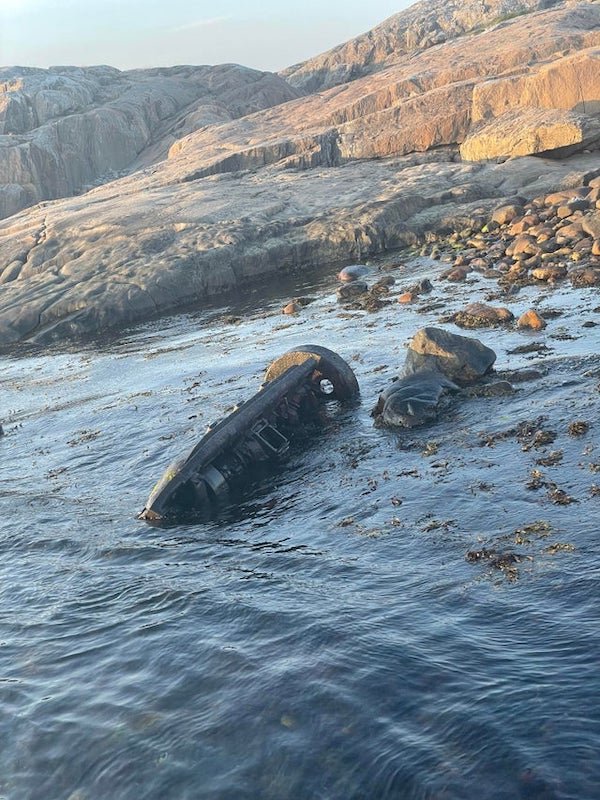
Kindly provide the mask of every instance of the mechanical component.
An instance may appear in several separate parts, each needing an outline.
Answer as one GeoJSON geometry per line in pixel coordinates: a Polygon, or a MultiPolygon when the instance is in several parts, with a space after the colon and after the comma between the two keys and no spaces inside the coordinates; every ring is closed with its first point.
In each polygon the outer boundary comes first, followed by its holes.
{"type": "Polygon", "coordinates": [[[198,444],[186,455],[173,462],[152,491],[139,518],[152,522],[190,518],[208,518],[228,502],[255,477],[258,467],[279,462],[289,450],[293,438],[300,430],[320,421],[324,400],[350,401],[357,398],[359,390],[357,381],[350,367],[340,356],[323,347],[307,345],[288,352],[272,363],[267,370],[263,384],[257,394],[236,406],[231,414],[223,420],[212,424],[198,444]]]}
{"type": "Polygon", "coordinates": [[[355,376],[349,365],[336,353],[324,347],[316,345],[303,345],[286,353],[272,363],[267,370],[265,376],[265,382],[271,381],[292,365],[304,363],[307,359],[311,358],[315,360],[319,379],[328,381],[334,387],[332,392],[322,391],[333,399],[348,401],[356,398],[359,393],[359,387],[355,376]]]}

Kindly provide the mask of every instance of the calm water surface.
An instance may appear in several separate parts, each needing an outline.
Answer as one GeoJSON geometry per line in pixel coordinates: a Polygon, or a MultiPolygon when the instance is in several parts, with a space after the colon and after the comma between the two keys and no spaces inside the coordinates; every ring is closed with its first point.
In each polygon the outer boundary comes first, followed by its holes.
{"type": "MultiPolygon", "coordinates": [[[[580,323],[593,318],[597,298],[583,292],[563,298],[527,290],[510,304],[518,313],[534,302],[568,311],[537,337],[552,348],[544,357],[545,378],[520,385],[514,397],[463,400],[440,423],[403,435],[374,429],[369,413],[378,393],[403,364],[406,338],[441,313],[391,306],[374,315],[339,313],[331,278],[316,285],[296,285],[293,292],[318,297],[295,319],[278,314],[286,295],[153,323],[104,344],[0,358],[0,417],[7,433],[0,441],[0,797],[6,800],[131,800],[196,799],[318,800],[600,798],[600,678],[598,484],[598,335],[580,323]],[[279,474],[257,486],[239,507],[212,524],[155,529],[134,518],[170,460],[191,446],[233,403],[255,392],[267,363],[290,347],[307,341],[331,347],[351,362],[361,385],[363,405],[343,412],[308,446],[298,447],[279,474]],[[527,449],[511,434],[484,448],[482,437],[541,416],[557,438],[547,449],[527,449]],[[482,546],[521,553],[517,579],[464,557],[482,546]],[[546,489],[530,491],[524,485],[536,467],[576,500],[569,505],[554,505],[546,489]],[[547,526],[517,545],[514,531],[538,520],[547,526]],[[583,437],[568,436],[567,426],[574,417],[592,423],[583,437]],[[535,465],[550,449],[564,452],[558,466],[535,465]],[[242,317],[238,325],[225,321],[232,312],[242,317]]],[[[482,331],[478,336],[498,352],[498,368],[532,366],[531,356],[510,356],[506,351],[531,339],[522,333],[482,331]]],[[[451,308],[490,286],[482,281],[463,290],[436,284],[434,298],[451,308]]],[[[415,275],[433,268],[425,262],[411,266],[415,275]]]]}

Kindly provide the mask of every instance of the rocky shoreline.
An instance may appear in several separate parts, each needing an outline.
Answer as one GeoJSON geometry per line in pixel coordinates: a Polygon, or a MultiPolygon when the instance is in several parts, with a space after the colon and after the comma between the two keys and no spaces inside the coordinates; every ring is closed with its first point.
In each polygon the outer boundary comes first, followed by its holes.
{"type": "MultiPolygon", "coordinates": [[[[0,221],[0,346],[73,340],[167,314],[274,276],[370,258],[447,233],[472,229],[470,249],[486,249],[482,223],[498,205],[529,203],[549,192],[576,189],[598,176],[599,128],[597,82],[600,49],[600,6],[594,1],[500,0],[454,4],[426,0],[394,16],[365,36],[276,76],[234,66],[184,67],[123,73],[107,68],[5,69],[0,84],[0,214],[12,214],[0,221]]],[[[541,269],[554,262],[533,251],[541,269]]],[[[543,221],[539,208],[529,211],[543,221]]]]}
{"type": "MultiPolygon", "coordinates": [[[[497,278],[500,290],[508,296],[523,285],[545,283],[552,286],[565,279],[575,287],[600,286],[600,176],[595,176],[583,185],[537,197],[528,202],[517,198],[510,204],[495,209],[491,217],[478,232],[468,229],[452,235],[446,244],[458,251],[450,269],[441,276],[447,280],[456,282],[465,280],[472,270],[478,270],[487,277],[497,278]]],[[[519,323],[524,327],[541,328],[544,321],[522,319],[519,323]]],[[[476,319],[458,321],[463,327],[475,327],[485,323],[485,314],[480,324],[476,319]]],[[[442,252],[434,245],[428,253],[433,257],[440,257],[442,252]]],[[[509,321],[500,315],[498,322],[509,321]]]]}
{"type": "MultiPolygon", "coordinates": [[[[516,318],[507,307],[490,305],[495,301],[508,301],[526,286],[555,287],[561,285],[583,288],[600,286],[600,175],[589,174],[585,184],[539,196],[529,201],[516,196],[511,204],[497,206],[487,218],[478,210],[473,211],[469,226],[453,233],[429,231],[426,235],[427,242],[412,252],[452,266],[435,276],[438,280],[456,284],[466,282],[474,273],[496,282],[498,289],[487,293],[485,302],[475,301],[452,313],[441,316],[440,321],[468,329],[513,325],[518,328],[538,331],[546,328],[546,320],[533,308],[527,309],[516,318]]],[[[355,309],[377,311],[396,281],[389,277],[380,278],[369,288],[365,280],[364,268],[357,265],[342,270],[340,277],[344,282],[338,291],[338,300],[355,309]]],[[[428,278],[401,287],[394,297],[400,304],[411,304],[432,291],[432,283],[428,278]]],[[[284,313],[293,313],[295,309],[289,309],[284,313]]]]}
{"type": "MultiPolygon", "coordinates": [[[[177,311],[183,305],[222,295],[274,275],[297,272],[320,265],[348,263],[434,239],[427,252],[440,250],[440,243],[455,230],[482,236],[481,229],[497,205],[558,190],[570,191],[597,176],[597,159],[590,153],[559,160],[530,157],[498,164],[470,164],[447,160],[448,154],[427,154],[380,161],[356,162],[327,170],[325,185],[320,171],[229,174],[201,181],[193,188],[194,205],[178,197],[180,190],[169,185],[139,195],[137,180],[123,179],[116,194],[113,183],[83,196],[36,207],[0,223],[0,258],[6,263],[0,278],[0,344],[6,348],[20,342],[43,345],[62,340],[74,340],[177,311]],[[156,215],[157,205],[168,209],[167,221],[156,215]],[[252,220],[243,214],[255,203],[252,220]]],[[[447,243],[451,253],[458,240],[447,243]]]]}

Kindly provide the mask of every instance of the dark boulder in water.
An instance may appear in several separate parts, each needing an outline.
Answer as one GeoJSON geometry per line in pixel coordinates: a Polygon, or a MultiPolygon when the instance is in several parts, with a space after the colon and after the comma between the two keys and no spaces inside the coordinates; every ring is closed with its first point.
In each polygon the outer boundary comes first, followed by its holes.
{"type": "Polygon", "coordinates": [[[351,282],[342,284],[337,290],[336,294],[339,301],[344,301],[353,300],[364,294],[368,291],[368,285],[363,281],[356,280],[351,282]]]}
{"type": "Polygon", "coordinates": [[[442,397],[452,391],[459,391],[459,387],[439,372],[433,371],[423,371],[406,375],[394,382],[381,394],[377,405],[372,414],[378,418],[378,424],[399,427],[415,427],[434,420],[438,414],[442,397]]]}
{"type": "Polygon", "coordinates": [[[381,395],[372,413],[378,425],[412,428],[435,420],[443,406],[443,400],[445,396],[477,381],[490,371],[496,359],[495,352],[475,339],[450,333],[441,329],[430,327],[419,330],[412,340],[407,355],[402,376],[391,384],[381,395]]]}
{"type": "Polygon", "coordinates": [[[338,274],[338,280],[345,282],[350,282],[358,280],[362,278],[370,272],[370,270],[368,266],[360,264],[355,264],[344,267],[338,274]]]}

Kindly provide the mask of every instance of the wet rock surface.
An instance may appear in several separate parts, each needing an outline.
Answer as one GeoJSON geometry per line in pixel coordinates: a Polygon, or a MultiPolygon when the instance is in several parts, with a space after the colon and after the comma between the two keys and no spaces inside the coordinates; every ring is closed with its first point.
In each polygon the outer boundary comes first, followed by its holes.
{"type": "Polygon", "coordinates": [[[451,380],[462,386],[471,383],[482,377],[491,370],[496,358],[494,351],[476,339],[455,334],[442,329],[428,327],[417,332],[410,343],[404,368],[408,375],[423,370],[434,370],[440,372],[451,380]]]}
{"type": "Polygon", "coordinates": [[[458,391],[459,387],[438,371],[423,369],[399,378],[379,396],[379,400],[372,413],[375,418],[375,424],[396,427],[413,428],[435,420],[438,415],[442,398],[449,392],[458,391]]]}

